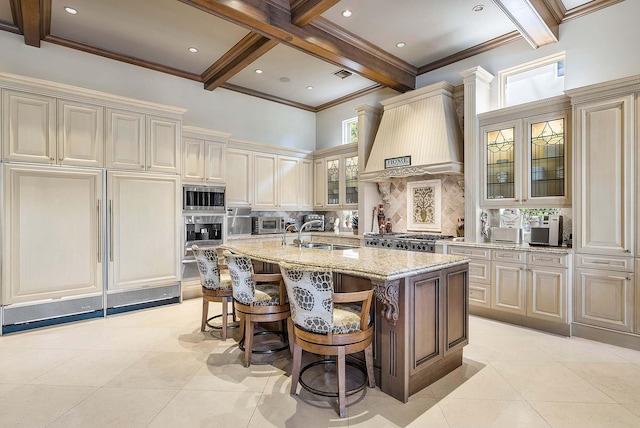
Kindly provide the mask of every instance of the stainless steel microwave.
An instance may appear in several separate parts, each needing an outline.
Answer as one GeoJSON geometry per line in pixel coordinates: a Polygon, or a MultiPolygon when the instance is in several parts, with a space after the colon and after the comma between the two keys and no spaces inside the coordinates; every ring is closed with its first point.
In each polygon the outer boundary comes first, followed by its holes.
{"type": "Polygon", "coordinates": [[[262,234],[281,233],[284,231],[285,223],[285,219],[282,217],[267,217],[262,216],[258,217],[252,217],[252,234],[262,234]]]}
{"type": "Polygon", "coordinates": [[[563,239],[563,228],[562,224],[563,220],[563,215],[550,215],[546,216],[541,216],[537,226],[531,226],[530,245],[535,246],[561,246],[563,239]]]}

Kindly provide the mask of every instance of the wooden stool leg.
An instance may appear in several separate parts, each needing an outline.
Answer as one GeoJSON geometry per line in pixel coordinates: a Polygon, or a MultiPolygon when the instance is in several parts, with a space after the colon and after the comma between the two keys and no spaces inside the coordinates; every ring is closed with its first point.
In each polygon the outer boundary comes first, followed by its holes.
{"type": "Polygon", "coordinates": [[[292,319],[290,317],[288,318],[287,319],[287,329],[289,345],[290,354],[293,356],[294,350],[293,343],[294,345],[294,327],[292,319]]]}
{"type": "Polygon", "coordinates": [[[345,346],[339,346],[338,349],[337,359],[338,373],[338,377],[339,411],[339,415],[341,418],[345,418],[346,396],[346,388],[345,367],[346,363],[345,358],[345,346]]]}
{"type": "Polygon", "coordinates": [[[292,374],[290,395],[296,395],[297,391],[297,387],[299,379],[301,366],[302,348],[292,340],[293,346],[293,357],[292,374]]]}
{"type": "Polygon", "coordinates": [[[227,338],[227,328],[228,322],[227,318],[228,318],[227,314],[228,308],[228,299],[227,297],[223,297],[221,298],[222,308],[222,338],[225,342],[227,338]]]}
{"type": "Polygon", "coordinates": [[[232,318],[234,323],[237,322],[237,317],[234,305],[233,304],[233,298],[231,298],[232,310],[232,318]]]}
{"type": "Polygon", "coordinates": [[[367,373],[370,388],[375,388],[375,380],[373,366],[373,359],[372,344],[365,348],[365,357],[367,373]]]}
{"type": "Polygon", "coordinates": [[[201,327],[201,331],[205,331],[205,327],[208,315],[208,310],[209,302],[205,299],[207,298],[203,296],[203,303],[202,316],[201,327]]]}
{"type": "Polygon", "coordinates": [[[245,367],[250,367],[250,362],[252,350],[253,342],[254,324],[249,313],[245,317],[245,344],[244,342],[245,348],[245,367]]]}

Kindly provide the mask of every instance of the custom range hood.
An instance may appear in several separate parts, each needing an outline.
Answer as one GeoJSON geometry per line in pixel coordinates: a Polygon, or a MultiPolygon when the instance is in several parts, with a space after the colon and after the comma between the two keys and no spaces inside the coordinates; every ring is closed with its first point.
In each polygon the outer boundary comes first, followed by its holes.
{"type": "Polygon", "coordinates": [[[463,147],[461,131],[452,96],[454,87],[446,82],[440,82],[382,101],[384,109],[380,125],[370,152],[364,172],[360,174],[359,179],[365,181],[382,181],[394,177],[403,177],[430,174],[461,174],[463,170],[463,147]]]}

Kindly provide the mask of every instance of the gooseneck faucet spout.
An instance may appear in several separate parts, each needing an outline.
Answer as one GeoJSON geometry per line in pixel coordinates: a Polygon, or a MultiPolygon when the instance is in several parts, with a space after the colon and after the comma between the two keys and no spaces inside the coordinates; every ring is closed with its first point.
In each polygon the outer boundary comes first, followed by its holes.
{"type": "Polygon", "coordinates": [[[322,225],[324,221],[320,220],[311,220],[311,221],[304,223],[300,228],[298,232],[298,237],[296,241],[293,242],[297,244],[302,244],[302,233],[308,226],[317,225],[322,225]]]}

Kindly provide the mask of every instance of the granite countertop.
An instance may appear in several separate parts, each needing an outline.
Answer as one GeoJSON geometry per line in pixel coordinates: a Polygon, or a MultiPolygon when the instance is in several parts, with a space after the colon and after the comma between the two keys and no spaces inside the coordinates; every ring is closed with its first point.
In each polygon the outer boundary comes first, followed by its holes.
{"type": "Polygon", "coordinates": [[[366,247],[358,247],[346,250],[331,250],[300,248],[293,245],[282,246],[279,242],[263,242],[227,243],[221,246],[260,261],[271,263],[285,262],[329,269],[337,272],[386,281],[443,269],[468,263],[469,259],[465,257],[421,252],[389,250],[366,247]]]}
{"type": "MultiPolygon", "coordinates": [[[[332,231],[328,232],[306,231],[302,233],[303,236],[332,237],[338,237],[353,238],[362,239],[363,235],[354,235],[353,232],[342,232],[336,233],[332,231]]],[[[235,235],[227,236],[227,241],[240,240],[253,239],[257,240],[267,238],[282,238],[283,232],[275,234],[257,234],[235,235]]],[[[297,237],[298,232],[287,232],[286,234],[287,238],[294,236],[297,237]]]]}
{"type": "Polygon", "coordinates": [[[540,246],[531,246],[526,243],[518,244],[494,242],[469,242],[459,241],[444,240],[435,242],[436,246],[449,245],[482,248],[486,248],[502,250],[508,250],[549,253],[564,254],[568,254],[573,253],[572,248],[564,247],[540,246]]]}

